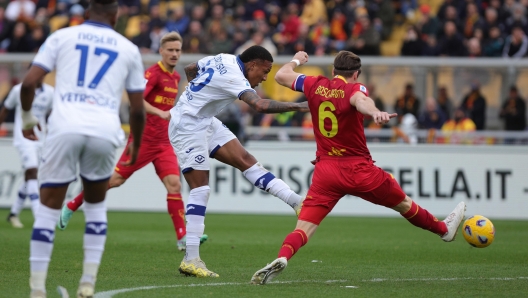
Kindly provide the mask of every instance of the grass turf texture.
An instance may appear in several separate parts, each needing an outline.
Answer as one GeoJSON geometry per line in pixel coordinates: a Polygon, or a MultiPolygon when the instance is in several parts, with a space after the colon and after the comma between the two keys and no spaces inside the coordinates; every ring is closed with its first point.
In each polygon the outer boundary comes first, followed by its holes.
{"type": "MultiPolygon", "coordinates": [[[[522,297],[528,293],[528,221],[509,221],[493,220],[497,231],[495,242],[486,249],[471,248],[464,240],[460,232],[455,243],[445,243],[438,237],[413,226],[401,218],[330,217],[325,220],[313,239],[294,257],[276,283],[264,286],[250,285],[249,280],[254,272],[274,260],[284,238],[294,227],[296,220],[294,216],[227,215],[209,214],[206,219],[206,232],[211,238],[201,249],[201,256],[209,268],[221,276],[216,279],[200,279],[181,276],[176,270],[184,254],[176,249],[174,232],[167,213],[122,213],[110,212],[108,237],[96,289],[100,293],[106,291],[147,286],[170,286],[117,294],[111,297],[376,297],[447,297],[451,296],[508,297],[522,297]]],[[[6,222],[0,223],[0,297],[29,297],[29,243],[32,220],[31,213],[26,209],[22,214],[23,229],[14,229],[6,222]]],[[[59,285],[65,286],[73,296],[82,272],[84,215],[80,212],[75,214],[66,231],[56,231],[55,245],[47,279],[48,297],[58,297],[55,288],[59,285]]],[[[9,210],[1,210],[0,218],[5,218],[9,210]]]]}

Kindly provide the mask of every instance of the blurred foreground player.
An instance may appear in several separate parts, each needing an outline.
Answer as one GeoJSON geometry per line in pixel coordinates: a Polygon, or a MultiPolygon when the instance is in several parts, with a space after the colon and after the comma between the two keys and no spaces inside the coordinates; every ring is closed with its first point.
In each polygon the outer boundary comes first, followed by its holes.
{"type": "Polygon", "coordinates": [[[391,208],[398,212],[412,224],[437,234],[446,242],[453,241],[459,226],[464,217],[465,206],[463,202],[459,203],[451,214],[443,221],[438,221],[435,217],[412,201],[402,190],[392,175],[375,166],[366,144],[363,125],[364,115],[371,116],[376,124],[384,124],[397,115],[379,111],[368,94],[367,88],[358,82],[358,77],[361,71],[361,59],[351,52],[341,50],[334,60],[333,80],[322,76],[314,77],[294,72],[294,68],[307,62],[309,56],[304,52],[298,52],[292,61],[284,65],[277,73],[275,78],[278,83],[304,93],[307,97],[312,117],[317,148],[313,180],[298,219],[296,229],[285,238],[277,259],[254,274],[251,280],[253,284],[267,284],[287,266],[287,262],[313,235],[321,222],[343,196],[352,195],[376,204],[391,208]]]}
{"type": "MultiPolygon", "coordinates": [[[[160,52],[162,59],[145,71],[146,87],[143,94],[145,108],[147,113],[146,124],[141,147],[135,164],[131,165],[124,164],[130,159],[127,149],[124,151],[110,179],[108,187],[113,188],[121,186],[134,173],[148,164],[153,163],[157,174],[167,190],[167,208],[173,222],[177,238],[177,248],[185,251],[186,244],[185,209],[181,194],[180,174],[176,156],[168,138],[168,125],[170,117],[169,111],[174,105],[180,79],[180,76],[174,69],[181,55],[182,37],[176,32],[170,32],[163,36],[160,42],[160,52]]],[[[84,193],[82,191],[78,196],[66,204],[63,208],[58,225],[60,229],[64,230],[74,212],[82,205],[84,193]]],[[[127,146],[133,143],[134,136],[130,135],[127,146]]],[[[205,234],[201,239],[201,244],[208,238],[205,234]]]]}
{"type": "MultiPolygon", "coordinates": [[[[44,134],[37,129],[35,132],[38,136],[39,140],[29,140],[25,138],[22,133],[21,105],[20,94],[21,84],[17,84],[12,88],[4,102],[4,106],[0,110],[0,124],[3,123],[10,110],[15,109],[15,120],[13,132],[13,144],[19,153],[24,174],[24,181],[19,188],[17,200],[13,204],[6,220],[15,228],[22,228],[23,226],[18,216],[23,208],[26,197],[30,197],[31,208],[34,218],[39,205],[39,192],[37,176],[38,171],[38,167],[44,134]]],[[[35,92],[35,99],[32,105],[32,110],[39,123],[42,130],[45,130],[47,116],[51,111],[53,99],[54,88],[51,86],[42,82],[43,78],[37,84],[35,92]]]]}
{"type": "Polygon", "coordinates": [[[97,274],[105,245],[107,229],[107,214],[105,200],[108,182],[113,169],[116,148],[124,141],[119,118],[119,110],[122,94],[126,88],[130,100],[131,112],[130,124],[132,133],[136,138],[129,148],[130,158],[127,164],[134,164],[139,149],[145,119],[142,95],[144,87],[143,68],[139,49],[128,40],[113,29],[117,18],[118,3],[114,0],[92,0],[87,15],[89,20],[80,25],[59,30],[47,38],[34,59],[31,67],[22,84],[21,90],[23,135],[28,139],[35,140],[34,126],[39,123],[31,111],[37,85],[47,73],[56,70],[56,83],[53,104],[53,112],[49,118],[48,131],[39,168],[40,200],[33,228],[30,245],[30,279],[31,297],[46,297],[46,279],[54,242],[56,227],[68,186],[76,177],[79,169],[85,191],[85,225],[83,271],[77,294],[79,298],[93,297],[97,274]]]}

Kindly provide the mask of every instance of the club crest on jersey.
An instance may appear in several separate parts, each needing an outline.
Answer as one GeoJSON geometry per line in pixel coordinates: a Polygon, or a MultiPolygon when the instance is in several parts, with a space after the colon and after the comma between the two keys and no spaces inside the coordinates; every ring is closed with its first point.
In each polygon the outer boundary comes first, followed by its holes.
{"type": "Polygon", "coordinates": [[[205,160],[204,156],[200,155],[199,155],[195,157],[195,161],[198,163],[200,163],[200,164],[204,162],[205,160]]]}

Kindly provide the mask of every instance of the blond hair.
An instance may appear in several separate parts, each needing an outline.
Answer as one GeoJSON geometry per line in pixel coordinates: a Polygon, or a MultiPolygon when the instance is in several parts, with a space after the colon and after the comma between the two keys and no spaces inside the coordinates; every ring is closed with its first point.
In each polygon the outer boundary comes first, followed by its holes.
{"type": "Polygon", "coordinates": [[[179,41],[183,44],[183,40],[181,36],[178,32],[173,31],[166,34],[161,38],[160,45],[161,46],[168,42],[179,41]]]}

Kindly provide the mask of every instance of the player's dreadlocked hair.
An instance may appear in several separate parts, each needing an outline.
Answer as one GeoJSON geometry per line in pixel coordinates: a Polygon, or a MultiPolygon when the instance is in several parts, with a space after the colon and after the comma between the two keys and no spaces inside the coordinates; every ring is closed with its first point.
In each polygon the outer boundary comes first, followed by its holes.
{"type": "Polygon", "coordinates": [[[272,56],[269,51],[264,48],[264,47],[256,45],[254,45],[245,50],[241,55],[240,53],[240,58],[243,63],[246,63],[254,60],[258,60],[258,59],[266,61],[273,62],[273,60],[272,56]]]}
{"type": "Polygon", "coordinates": [[[352,77],[355,72],[359,70],[358,77],[361,72],[361,59],[355,54],[349,51],[340,51],[337,55],[334,60],[334,75],[340,75],[346,78],[352,77]]]}

